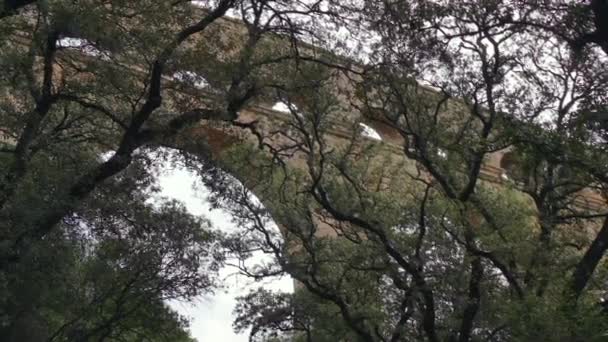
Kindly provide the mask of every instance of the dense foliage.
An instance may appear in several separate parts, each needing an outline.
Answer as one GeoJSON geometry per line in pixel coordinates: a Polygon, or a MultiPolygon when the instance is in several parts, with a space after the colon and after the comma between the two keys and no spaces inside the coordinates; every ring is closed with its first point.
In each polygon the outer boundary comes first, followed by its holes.
{"type": "Polygon", "coordinates": [[[243,1],[239,0],[179,1],[80,1],[62,0],[4,1],[0,4],[0,232],[0,341],[189,341],[186,320],[166,306],[166,300],[188,300],[221,286],[214,278],[223,260],[219,235],[204,221],[191,215],[178,203],[150,203],[156,192],[153,176],[156,164],[169,159],[158,146],[175,146],[208,158],[215,142],[205,130],[195,138],[183,133],[202,120],[214,123],[215,127],[237,126],[238,112],[247,104],[264,99],[278,83],[272,69],[297,51],[300,40],[313,40],[312,31],[306,29],[320,9],[297,1],[243,1]],[[294,42],[277,49],[276,39],[294,42]]]}
{"type": "Polygon", "coordinates": [[[354,1],[347,6],[355,25],[346,45],[367,48],[365,56],[356,48],[351,58],[361,58],[361,65],[333,68],[337,75],[309,92],[283,92],[292,114],[279,134],[290,138],[264,158],[243,147],[227,152],[225,167],[242,179],[244,186],[261,198],[265,208],[248,199],[240,185],[217,188],[217,197],[250,232],[250,241],[233,249],[236,254],[245,254],[249,245],[273,253],[277,264],[246,271],[259,277],[284,271],[292,276],[304,293],[271,295],[264,291],[245,296],[237,310],[236,329],[253,326],[252,339],[277,339],[389,341],[603,341],[608,331],[604,299],[607,272],[602,258],[608,246],[608,220],[606,216],[606,99],[608,84],[605,26],[606,2],[498,1],[354,1]],[[386,141],[376,143],[355,134],[338,139],[346,122],[357,117],[383,134],[386,141]],[[352,92],[336,92],[336,79],[351,84],[352,92]],[[269,229],[271,217],[281,226],[283,240],[269,229]],[[488,167],[500,155],[502,171],[488,167]],[[248,177],[254,167],[263,178],[248,177]]]}
{"type": "Polygon", "coordinates": [[[242,298],[236,310],[235,330],[250,331],[251,340],[370,341],[603,341],[608,331],[604,294],[608,271],[602,259],[608,247],[607,177],[608,6],[606,1],[429,1],[301,0],[133,1],[5,0],[0,11],[0,263],[0,337],[10,341],[141,341],[189,341],[185,320],[165,306],[165,299],[189,299],[218,287],[216,272],[227,256],[245,259],[260,250],[272,255],[274,262],[240,270],[256,279],[288,273],[299,288],[293,295],[259,290],[242,298]],[[229,210],[240,229],[234,236],[223,236],[175,202],[149,203],[154,187],[154,165],[166,158],[157,147],[170,145],[182,151],[188,164],[212,191],[214,205],[229,210]],[[360,122],[379,131],[383,142],[364,137],[360,122]],[[246,113],[251,107],[270,115],[252,120],[246,113]],[[283,114],[258,109],[282,102],[283,114]],[[501,168],[490,168],[498,154],[501,168]]]}
{"type": "Polygon", "coordinates": [[[11,265],[3,274],[2,323],[0,334],[7,341],[73,341],[108,340],[190,341],[185,320],[166,305],[165,300],[176,299],[188,300],[217,286],[215,276],[220,260],[213,254],[215,237],[207,224],[188,214],[179,203],[167,202],[154,207],[146,202],[150,192],[144,193],[133,180],[145,173],[133,165],[120,180],[103,185],[56,229],[34,245],[20,261],[11,265]]]}

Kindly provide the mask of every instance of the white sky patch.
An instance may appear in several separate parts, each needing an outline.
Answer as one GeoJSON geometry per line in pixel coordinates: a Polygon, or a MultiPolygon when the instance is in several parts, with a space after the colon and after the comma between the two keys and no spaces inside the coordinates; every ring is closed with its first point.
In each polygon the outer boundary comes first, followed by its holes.
{"type": "Polygon", "coordinates": [[[359,123],[360,126],[362,130],[361,133],[364,136],[368,138],[380,141],[382,141],[382,137],[380,135],[376,130],[369,126],[363,123],[359,123]]]}
{"type": "Polygon", "coordinates": [[[111,151],[107,151],[100,154],[99,156],[102,162],[107,162],[116,152],[117,151],[109,150],[111,151]]]}
{"type": "MultiPolygon", "coordinates": [[[[217,2],[218,1],[204,0],[191,0],[190,2],[193,6],[208,10],[212,8],[216,8],[217,2]]],[[[234,8],[232,8],[225,13],[225,16],[237,19],[241,19],[241,12],[237,10],[234,8]]]]}
{"type": "Polygon", "coordinates": [[[100,57],[105,60],[109,60],[109,52],[100,50],[96,47],[89,41],[85,39],[79,38],[69,37],[65,37],[57,40],[57,46],[61,48],[67,48],[76,49],[82,52],[87,55],[96,57],[100,57]]]}
{"type": "Polygon", "coordinates": [[[440,93],[442,92],[442,89],[431,82],[427,80],[421,79],[417,79],[416,82],[422,86],[426,88],[437,92],[440,93]]]}
{"type": "Polygon", "coordinates": [[[447,151],[443,149],[439,148],[437,150],[437,155],[443,159],[446,159],[448,155],[447,156],[447,151]]]}
{"type": "Polygon", "coordinates": [[[208,82],[203,76],[191,71],[178,71],[173,74],[173,79],[178,80],[176,81],[184,82],[188,83],[192,85],[196,88],[201,89],[205,88],[209,86],[208,82]]]}
{"type": "Polygon", "coordinates": [[[281,101],[277,101],[271,108],[272,110],[277,111],[283,113],[291,114],[293,113],[300,118],[304,118],[303,114],[298,110],[297,106],[292,103],[288,104],[288,103],[281,101]]]}
{"type": "Polygon", "coordinates": [[[277,102],[272,106],[272,110],[286,113],[290,113],[291,112],[290,107],[287,103],[280,101],[278,102],[277,102]]]}
{"type": "MultiPolygon", "coordinates": [[[[234,275],[235,269],[227,267],[220,271],[220,276],[226,288],[218,290],[214,295],[203,295],[191,303],[173,301],[168,303],[181,314],[191,319],[190,332],[199,342],[216,341],[243,342],[248,341],[248,332],[238,335],[233,332],[232,325],[234,318],[232,312],[236,304],[235,297],[247,294],[250,290],[262,285],[267,289],[286,292],[293,292],[293,280],[289,277],[269,279],[262,283],[255,283],[250,279],[243,276],[234,275]]],[[[212,210],[207,199],[208,192],[197,179],[195,174],[183,167],[179,167],[166,163],[162,168],[158,179],[162,197],[176,199],[183,202],[189,212],[196,215],[203,215],[210,220],[214,227],[229,232],[239,230],[232,222],[228,213],[219,209],[212,210]]],[[[268,256],[258,253],[253,256],[247,263],[251,265],[269,260],[268,256]]]]}

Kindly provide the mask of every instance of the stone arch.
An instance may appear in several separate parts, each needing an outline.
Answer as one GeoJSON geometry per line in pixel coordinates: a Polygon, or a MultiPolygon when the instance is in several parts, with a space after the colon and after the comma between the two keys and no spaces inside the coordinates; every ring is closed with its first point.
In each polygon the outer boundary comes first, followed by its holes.
{"type": "Polygon", "coordinates": [[[501,176],[504,180],[525,181],[525,176],[521,163],[521,157],[516,151],[512,150],[508,150],[500,156],[499,166],[501,170],[501,176]]]}
{"type": "Polygon", "coordinates": [[[382,139],[382,141],[399,146],[403,145],[404,140],[400,133],[396,129],[392,127],[388,124],[377,120],[371,120],[367,119],[360,122],[370,127],[376,131],[382,139]]]}

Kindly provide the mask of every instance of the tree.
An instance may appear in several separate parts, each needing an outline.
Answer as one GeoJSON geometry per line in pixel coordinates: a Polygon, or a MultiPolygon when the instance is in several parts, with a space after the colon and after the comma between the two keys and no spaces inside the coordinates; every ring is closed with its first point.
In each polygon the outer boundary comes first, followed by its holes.
{"type": "Polygon", "coordinates": [[[589,114],[605,108],[607,77],[604,53],[590,45],[582,51],[547,25],[527,24],[524,19],[552,22],[559,21],[553,10],[584,19],[592,12],[566,12],[586,6],[543,7],[532,2],[520,7],[508,1],[460,2],[355,2],[350,9],[360,15],[358,24],[370,30],[370,53],[359,67],[333,69],[346,74],[355,92],[337,95],[329,81],[306,92],[287,89],[281,96],[294,105],[282,134],[290,136],[279,154],[269,149],[267,158],[240,146],[227,154],[225,169],[243,179],[243,185],[216,187],[218,201],[233,211],[238,223],[250,228],[251,242],[233,245],[236,255],[245,254],[252,245],[275,255],[276,265],[242,272],[260,277],[285,271],[315,298],[326,315],[298,311],[306,300],[261,297],[276,309],[257,310],[260,294],[247,297],[239,308],[240,317],[260,332],[291,330],[320,335],[341,336],[346,340],[375,341],[401,340],[456,341],[603,340],[606,330],[602,301],[606,276],[605,264],[601,262],[606,248],[606,207],[601,202],[606,190],[606,143],[597,126],[587,125],[589,114]],[[338,119],[343,111],[360,114],[360,120],[399,137],[398,146],[375,145],[354,133],[350,139],[336,139],[332,130],[346,121],[338,119]],[[495,152],[509,150],[512,162],[504,175],[490,173],[483,165],[495,152]],[[285,171],[286,149],[304,162],[285,171]],[[269,227],[270,216],[281,226],[284,242],[269,227]],[[265,208],[249,199],[248,188],[265,203],[265,208]],[[244,176],[254,169],[264,176],[253,181],[244,176]],[[598,207],[584,202],[584,196],[601,199],[598,207]],[[342,319],[328,327],[325,320],[342,319]],[[343,328],[352,335],[337,333],[343,328]]]}
{"type": "MultiPolygon", "coordinates": [[[[187,1],[151,5],[147,2],[117,2],[110,5],[95,1],[78,4],[68,1],[42,1],[23,9],[22,14],[3,18],[3,73],[3,133],[12,145],[2,148],[8,162],[3,172],[0,202],[3,218],[10,217],[12,202],[17,201],[21,186],[31,174],[29,166],[37,157],[63,146],[62,155],[67,158],[72,151],[92,150],[96,153],[115,151],[104,162],[90,161],[71,176],[74,180],[63,187],[65,200],[55,201],[28,227],[8,234],[2,238],[9,247],[3,258],[5,263],[17,258],[29,240],[36,240],[50,231],[103,181],[121,172],[130,164],[134,152],[142,146],[175,145],[176,136],[186,128],[203,120],[233,124],[245,104],[271,90],[275,76],[271,72],[273,65],[290,58],[297,47],[276,49],[272,34],[280,34],[289,38],[311,36],[310,31],[297,29],[308,23],[313,13],[322,13],[317,6],[308,6],[300,2],[227,0],[205,2],[203,10],[187,1]],[[240,12],[245,25],[237,26],[223,20],[224,24],[214,23],[231,10],[240,12]],[[295,20],[290,17],[292,13],[299,15],[295,20]],[[277,59],[276,52],[285,52],[277,59]]],[[[24,222],[24,217],[13,219],[24,222]]]]}
{"type": "Polygon", "coordinates": [[[146,204],[154,163],[167,158],[160,153],[152,154],[160,145],[181,148],[209,157],[212,145],[200,131],[196,142],[186,132],[196,125],[239,127],[238,114],[246,105],[263,100],[276,84],[273,69],[299,53],[299,40],[313,39],[316,32],[307,28],[316,16],[328,15],[318,5],[297,1],[236,0],[182,1],[87,1],[41,0],[37,1],[3,1],[0,10],[0,90],[0,278],[2,282],[2,339],[63,340],[188,340],[183,320],[165,306],[165,299],[187,299],[218,286],[212,280],[217,266],[208,260],[217,237],[175,203],[155,209],[146,204]],[[44,290],[36,282],[40,280],[54,285],[44,290]],[[37,336],[23,337],[20,332],[33,332],[37,336]]]}
{"type": "Polygon", "coordinates": [[[0,333],[7,341],[61,341],[118,340],[191,341],[186,330],[187,322],[168,307],[165,301],[172,299],[188,300],[200,294],[209,292],[218,286],[215,278],[221,261],[219,251],[213,248],[217,239],[209,224],[187,213],[180,204],[172,202],[160,203],[157,208],[145,203],[150,195],[141,185],[153,182],[152,176],[145,176],[147,165],[141,157],[119,179],[101,186],[86,203],[81,204],[80,209],[65,220],[59,228],[35,245],[27,256],[3,274],[2,328],[0,333]]]}
{"type": "MultiPolygon", "coordinates": [[[[174,236],[177,242],[191,235],[196,224],[175,206],[151,211],[132,187],[121,189],[133,210],[87,201],[108,182],[117,181],[144,148],[183,143],[182,131],[199,120],[249,129],[258,146],[244,140],[209,164],[210,148],[203,143],[186,148],[206,162],[200,169],[204,181],[215,190],[215,203],[231,210],[243,231],[222,242],[236,257],[246,257],[255,249],[273,254],[276,263],[242,271],[258,278],[288,272],[307,293],[275,297],[263,292],[245,297],[239,309],[239,330],[252,325],[252,338],[281,338],[284,331],[294,331],[298,339],[323,340],[531,341],[601,341],[607,329],[601,299],[607,270],[601,261],[608,244],[606,205],[588,206],[579,198],[601,197],[606,188],[606,127],[592,121],[605,111],[607,83],[602,0],[585,3],[494,1],[393,1],[209,1],[205,11],[186,3],[59,1],[5,2],[0,17],[2,45],[2,130],[6,136],[0,182],[1,267],[5,288],[17,293],[31,263],[42,265],[36,255],[52,256],[51,237],[69,245],[75,241],[63,237],[69,230],[86,231],[81,221],[99,227],[93,260],[78,256],[65,271],[71,276],[116,259],[96,284],[104,292],[114,293],[114,284],[130,294],[123,299],[111,295],[108,310],[61,313],[56,338],[127,338],[147,331],[128,308],[138,309],[139,298],[150,298],[148,312],[170,313],[162,308],[163,291],[144,291],[166,278],[147,277],[144,283],[120,271],[124,264],[148,270],[159,266],[152,251],[172,251],[155,235],[170,232],[163,219],[184,224],[187,234],[174,236]],[[238,114],[247,104],[272,100],[286,102],[290,116],[279,129],[260,130],[258,124],[238,122],[238,114]],[[392,135],[392,145],[371,142],[360,137],[359,121],[392,135]],[[483,169],[487,159],[507,148],[511,157],[502,176],[483,169]],[[333,52],[352,53],[353,62],[306,45],[302,41],[326,44],[333,52]],[[238,15],[244,25],[218,25],[227,13],[238,15]],[[137,234],[150,222],[158,223],[141,242],[137,234]],[[110,223],[95,211],[108,207],[110,223]],[[113,231],[136,233],[126,241],[113,231]],[[261,199],[266,207],[251,199],[249,189],[261,199]],[[282,227],[280,233],[272,228],[271,217],[282,227]],[[244,181],[239,186],[223,170],[244,181]],[[137,221],[124,220],[124,215],[136,215],[137,221]]],[[[145,186],[147,171],[130,178],[137,190],[145,186]]],[[[178,259],[183,274],[190,274],[193,260],[178,259]]],[[[18,310],[9,310],[8,328],[14,330],[18,310]]],[[[171,317],[163,322],[179,329],[180,324],[171,317]]],[[[190,295],[176,287],[175,296],[190,295]]]]}

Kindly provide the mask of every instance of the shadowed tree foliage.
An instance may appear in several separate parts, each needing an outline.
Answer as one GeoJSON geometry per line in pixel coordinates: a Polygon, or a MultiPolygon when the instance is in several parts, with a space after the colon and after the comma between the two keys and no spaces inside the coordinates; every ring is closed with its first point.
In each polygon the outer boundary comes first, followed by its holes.
{"type": "Polygon", "coordinates": [[[0,206],[0,340],[15,341],[188,341],[187,322],[166,306],[166,299],[187,300],[216,288],[215,274],[222,260],[216,235],[205,222],[191,216],[178,203],[149,204],[149,197],[155,193],[152,179],[157,163],[168,159],[157,148],[164,145],[195,148],[200,156],[210,155],[209,138],[203,130],[193,142],[184,132],[203,122],[213,127],[238,127],[238,113],[249,104],[264,101],[278,83],[277,66],[299,54],[300,41],[312,41],[323,28],[313,28],[312,23],[322,17],[335,15],[328,7],[303,1],[263,0],[156,1],[77,1],[65,0],[7,1],[0,3],[0,206]]]}
{"type": "MultiPolygon", "coordinates": [[[[430,1],[392,2],[361,1],[343,5],[359,15],[349,38],[370,50],[357,68],[338,68],[356,91],[350,94],[336,94],[329,80],[307,90],[285,91],[279,96],[296,105],[280,133],[290,138],[279,154],[273,149],[257,153],[244,146],[226,152],[224,169],[243,180],[243,186],[203,175],[210,186],[216,185],[217,203],[233,211],[236,221],[249,230],[249,240],[231,245],[236,255],[246,256],[252,247],[274,254],[275,264],[242,271],[258,278],[283,272],[292,276],[305,295],[254,293],[242,299],[235,328],[253,327],[252,339],[289,338],[383,341],[603,341],[607,332],[604,301],[606,279],[607,215],[605,201],[607,162],[605,132],[590,120],[606,106],[607,73],[605,54],[598,41],[588,41],[582,49],[572,42],[582,34],[601,30],[588,4],[564,6],[557,2],[524,3],[505,1],[430,1]],[[335,133],[345,122],[340,115],[345,111],[392,137],[390,141],[376,143],[357,134],[336,140],[335,133]],[[498,152],[508,152],[499,171],[485,167],[498,152]],[[286,149],[301,162],[297,167],[284,167],[286,149]],[[556,22],[568,16],[577,23],[566,27],[556,22]],[[248,188],[265,203],[251,201],[248,188]],[[247,175],[255,169],[261,176],[252,181],[247,175]],[[373,34],[355,36],[362,26],[373,34]],[[270,217],[280,226],[281,235],[273,229],[270,217]]],[[[299,70],[301,77],[310,77],[306,70],[299,70]]]]}
{"type": "Polygon", "coordinates": [[[218,285],[215,280],[221,255],[214,245],[216,238],[207,223],[187,213],[180,204],[172,202],[159,203],[156,207],[145,203],[151,194],[142,185],[152,185],[152,177],[146,175],[146,165],[141,158],[118,179],[102,186],[52,233],[36,244],[22,261],[12,265],[2,278],[3,297],[2,304],[2,326],[0,333],[7,341],[75,341],[108,340],[190,341],[186,321],[166,305],[165,301],[173,299],[188,300],[199,294],[209,292],[218,285]]]}
{"type": "Polygon", "coordinates": [[[250,329],[251,340],[366,341],[603,341],[608,330],[603,299],[608,272],[602,259],[608,246],[608,221],[605,202],[608,158],[604,120],[608,85],[604,16],[605,1],[343,1],[221,0],[204,2],[205,11],[186,1],[55,1],[5,1],[0,17],[1,156],[0,175],[0,275],[2,290],[2,334],[13,340],[188,340],[183,321],[163,305],[165,299],[190,297],[213,288],[214,273],[227,248],[231,257],[245,258],[258,249],[273,255],[274,262],[241,271],[258,279],[284,273],[293,276],[299,290],[294,295],[258,291],[244,297],[237,308],[236,330],[250,329]],[[146,201],[154,158],[145,155],[159,145],[175,145],[184,129],[202,120],[221,126],[248,128],[252,134],[211,162],[205,134],[188,149],[199,152],[190,165],[214,191],[214,205],[230,210],[241,229],[235,236],[219,237],[173,202],[152,208],[146,201]],[[239,112],[249,104],[283,101],[289,109],[284,121],[269,128],[237,121],[239,112]],[[359,121],[376,128],[392,140],[375,142],[362,136],[359,121]],[[498,151],[509,152],[500,174],[485,167],[498,151]],[[301,42],[317,43],[345,56],[336,59],[301,42]],[[57,285],[43,289],[34,285],[38,279],[57,285]],[[240,18],[242,26],[225,17],[227,13],[240,18]],[[601,205],[584,202],[592,194],[601,205]],[[252,199],[251,190],[264,205],[252,199]]]}

